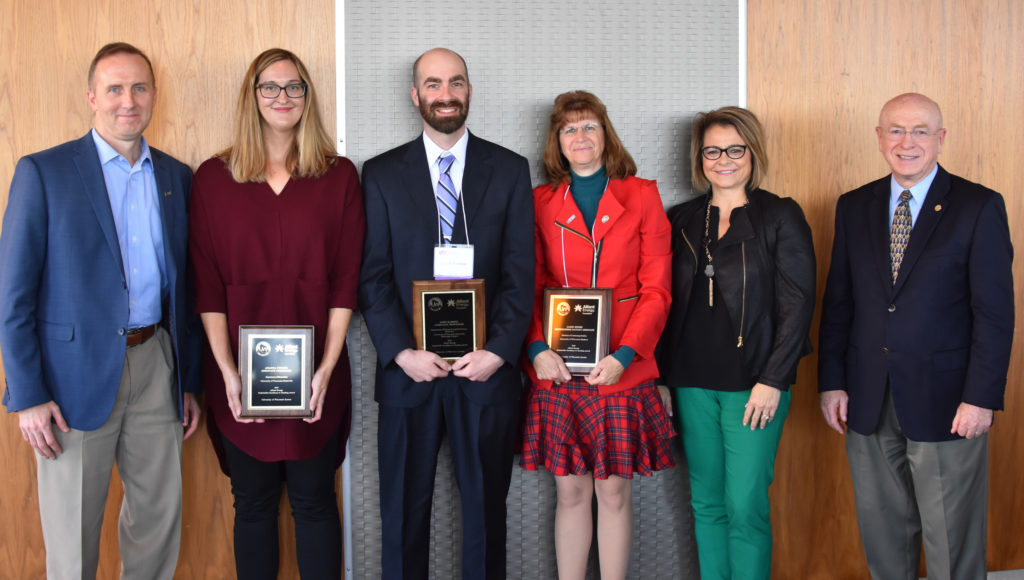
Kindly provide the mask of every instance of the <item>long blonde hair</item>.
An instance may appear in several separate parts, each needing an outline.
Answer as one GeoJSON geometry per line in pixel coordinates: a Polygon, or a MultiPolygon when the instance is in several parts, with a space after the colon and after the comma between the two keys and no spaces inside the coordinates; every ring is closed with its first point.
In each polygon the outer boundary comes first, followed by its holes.
{"type": "Polygon", "coordinates": [[[244,77],[238,96],[234,120],[232,146],[218,154],[226,164],[237,182],[264,182],[267,162],[256,95],[256,88],[260,74],[274,63],[285,60],[293,63],[306,87],[304,108],[296,129],[294,143],[287,159],[289,170],[298,177],[318,177],[323,175],[334,162],[337,154],[332,140],[325,131],[321,120],[316,92],[307,69],[298,57],[289,51],[277,47],[263,52],[251,63],[244,77]]]}

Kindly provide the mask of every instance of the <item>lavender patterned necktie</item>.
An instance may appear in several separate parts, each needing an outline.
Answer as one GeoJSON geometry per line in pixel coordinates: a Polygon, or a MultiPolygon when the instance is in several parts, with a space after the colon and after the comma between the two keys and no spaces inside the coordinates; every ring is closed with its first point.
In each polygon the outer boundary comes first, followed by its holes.
{"type": "Polygon", "coordinates": [[[908,203],[913,196],[909,190],[905,190],[900,195],[899,202],[894,213],[890,238],[890,257],[893,285],[896,282],[900,267],[912,228],[912,218],[908,203]]]}
{"type": "Polygon", "coordinates": [[[458,199],[455,187],[449,173],[451,167],[455,159],[454,155],[444,151],[438,159],[438,163],[440,171],[439,179],[435,194],[436,203],[440,218],[440,224],[442,236],[445,243],[451,243],[458,199]]]}

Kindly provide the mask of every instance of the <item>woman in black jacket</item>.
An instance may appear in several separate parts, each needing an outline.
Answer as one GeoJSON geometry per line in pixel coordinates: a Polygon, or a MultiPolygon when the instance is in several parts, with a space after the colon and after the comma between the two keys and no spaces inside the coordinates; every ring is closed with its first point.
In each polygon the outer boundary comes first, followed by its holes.
{"type": "Polygon", "coordinates": [[[768,490],[773,477],[774,459],[790,401],[789,387],[795,380],[799,359],[811,351],[808,335],[815,299],[815,261],[810,229],[797,202],[759,189],[767,165],[762,127],[753,113],[739,107],[727,107],[699,115],[694,122],[691,150],[693,185],[707,194],[668,210],[673,232],[673,302],[659,350],[661,382],[674,390],[679,424],[690,473],[696,535],[702,579],[769,578],[772,546],[768,490]]]}

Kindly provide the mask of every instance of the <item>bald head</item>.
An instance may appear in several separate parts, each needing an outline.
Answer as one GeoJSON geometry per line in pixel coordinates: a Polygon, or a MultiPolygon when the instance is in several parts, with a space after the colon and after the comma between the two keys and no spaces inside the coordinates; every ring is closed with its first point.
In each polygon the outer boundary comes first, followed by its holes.
{"type": "Polygon", "coordinates": [[[429,60],[457,58],[461,63],[465,79],[468,83],[468,68],[464,59],[457,53],[451,50],[444,48],[434,48],[420,55],[413,64],[413,87],[419,86],[421,75],[420,66],[422,61],[429,60]]]}
{"type": "Polygon", "coordinates": [[[942,117],[940,107],[936,102],[924,95],[917,93],[904,93],[889,100],[883,107],[879,116],[879,127],[885,127],[887,124],[888,114],[896,110],[914,109],[920,112],[934,122],[934,129],[942,128],[942,117]]]}
{"type": "Polygon", "coordinates": [[[934,170],[946,136],[946,131],[943,127],[941,112],[937,103],[922,94],[906,93],[893,98],[884,105],[879,116],[879,124],[876,128],[879,149],[892,171],[893,176],[900,185],[908,189],[925,178],[934,170]]]}

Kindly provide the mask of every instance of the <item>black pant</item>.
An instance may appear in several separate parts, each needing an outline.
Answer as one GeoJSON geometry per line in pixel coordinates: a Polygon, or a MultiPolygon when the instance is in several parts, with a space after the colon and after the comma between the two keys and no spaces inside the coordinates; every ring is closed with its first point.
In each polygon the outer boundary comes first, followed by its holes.
{"type": "Polygon", "coordinates": [[[340,579],[342,546],[341,527],[335,491],[336,455],[339,435],[335,433],[316,457],[306,460],[263,462],[248,455],[222,436],[226,460],[230,471],[235,510],[234,533],[234,551],[238,578],[248,580],[275,580],[278,575],[278,515],[282,483],[287,482],[287,491],[295,524],[298,567],[303,580],[340,579]]]}

